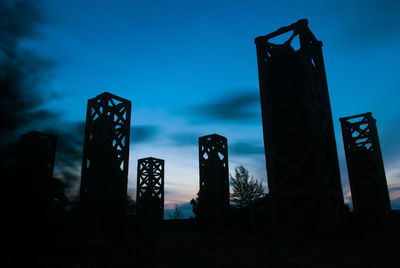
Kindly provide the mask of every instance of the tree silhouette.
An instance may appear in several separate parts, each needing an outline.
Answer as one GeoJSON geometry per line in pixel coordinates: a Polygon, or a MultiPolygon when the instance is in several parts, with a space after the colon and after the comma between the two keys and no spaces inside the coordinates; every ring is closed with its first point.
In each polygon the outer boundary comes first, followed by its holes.
{"type": "Polygon", "coordinates": [[[172,219],[179,219],[183,218],[183,214],[181,210],[177,204],[175,204],[175,207],[173,213],[171,214],[170,215],[172,219]]]}
{"type": "Polygon", "coordinates": [[[196,198],[191,199],[190,204],[192,206],[192,210],[196,217],[196,218],[198,217],[199,209],[199,191],[196,198]]]}
{"type": "Polygon", "coordinates": [[[241,165],[235,168],[235,174],[234,178],[231,174],[231,181],[233,188],[233,192],[231,195],[231,200],[236,206],[241,207],[245,207],[255,202],[264,195],[264,190],[261,181],[256,180],[254,177],[250,177],[248,170],[243,166],[241,165]]]}
{"type": "Polygon", "coordinates": [[[137,207],[136,201],[132,196],[128,195],[127,198],[127,214],[130,215],[135,215],[136,213],[136,205],[137,207]]]}

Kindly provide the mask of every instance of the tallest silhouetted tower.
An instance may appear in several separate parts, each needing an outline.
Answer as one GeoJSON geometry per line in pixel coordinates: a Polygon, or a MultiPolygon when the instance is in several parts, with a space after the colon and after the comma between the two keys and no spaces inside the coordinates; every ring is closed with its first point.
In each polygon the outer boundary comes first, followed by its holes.
{"type": "Polygon", "coordinates": [[[308,22],[304,19],[267,35],[256,38],[259,79],[266,160],[269,187],[271,199],[271,213],[272,225],[275,230],[325,234],[332,233],[340,220],[344,205],[333,125],[322,52],[322,42],[318,41],[308,27],[308,22]],[[287,41],[282,44],[274,44],[270,40],[287,33],[292,34],[287,41]],[[300,49],[295,50],[291,44],[298,40],[300,49]]]}
{"type": "Polygon", "coordinates": [[[101,228],[120,223],[126,215],[127,189],[128,164],[129,156],[130,120],[131,106],[131,102],[127,100],[106,92],[88,100],[83,156],[81,188],[80,193],[81,205],[85,216],[89,222],[89,227],[101,228]]]}

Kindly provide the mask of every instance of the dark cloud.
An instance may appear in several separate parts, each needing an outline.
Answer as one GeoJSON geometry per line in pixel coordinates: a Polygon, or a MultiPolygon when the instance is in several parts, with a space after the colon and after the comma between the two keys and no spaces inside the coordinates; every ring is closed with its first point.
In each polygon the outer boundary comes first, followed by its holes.
{"type": "Polygon", "coordinates": [[[50,71],[54,64],[52,61],[41,57],[33,51],[28,49],[23,46],[25,40],[35,38],[38,26],[42,23],[42,18],[36,6],[30,1],[10,1],[0,0],[0,111],[0,116],[2,120],[0,131],[0,140],[3,145],[12,140],[12,137],[18,137],[22,130],[33,125],[40,120],[46,120],[52,117],[52,113],[41,108],[47,98],[41,93],[50,77],[50,71]]]}
{"type": "MultiPolygon", "coordinates": [[[[379,127],[379,121],[377,122],[378,128],[378,133],[381,145],[382,154],[384,159],[385,159],[385,163],[390,163],[399,159],[400,155],[400,141],[399,137],[400,129],[400,113],[395,120],[387,123],[379,127]]],[[[379,118],[376,119],[379,120],[379,118]]]]}
{"type": "Polygon", "coordinates": [[[201,136],[195,133],[172,133],[169,138],[172,144],[176,146],[197,146],[198,144],[198,138],[201,136]]]}
{"type": "Polygon", "coordinates": [[[396,0],[359,0],[355,1],[351,1],[335,2],[343,15],[342,17],[342,21],[347,22],[346,32],[348,33],[348,41],[356,43],[358,46],[375,45],[389,42],[397,38],[400,32],[400,28],[398,26],[398,19],[400,16],[400,1],[396,0]]]}
{"type": "Polygon", "coordinates": [[[84,131],[85,123],[83,122],[78,122],[74,123],[64,123],[62,129],[55,130],[58,137],[58,150],[59,154],[58,161],[61,164],[68,164],[79,161],[80,163],[82,156],[82,152],[84,135],[84,131]]]}
{"type": "Polygon", "coordinates": [[[62,122],[62,120],[56,120],[54,118],[45,123],[50,124],[53,126],[43,130],[43,132],[55,135],[57,136],[57,148],[55,166],[55,176],[65,183],[67,193],[71,196],[75,197],[79,188],[80,180],[80,173],[82,162],[82,156],[85,122],[62,122]]]}
{"type": "Polygon", "coordinates": [[[253,89],[250,91],[236,91],[226,92],[208,103],[201,104],[192,106],[187,109],[190,115],[197,117],[204,120],[215,121],[252,121],[260,116],[260,104],[259,94],[257,89],[253,89]]]}
{"type": "Polygon", "coordinates": [[[80,171],[80,167],[76,171],[72,168],[68,168],[67,166],[63,166],[62,169],[58,170],[55,171],[55,178],[60,179],[64,184],[65,188],[65,192],[68,197],[73,200],[77,199],[79,194],[80,180],[81,176],[80,171]]]}
{"type": "MultiPolygon", "coordinates": [[[[56,175],[66,184],[68,193],[73,197],[77,196],[79,190],[80,178],[81,176],[82,156],[85,122],[66,123],[61,121],[61,123],[54,123],[54,128],[45,130],[47,132],[58,136],[57,152],[56,157],[56,175]]],[[[158,130],[155,126],[145,125],[133,126],[131,130],[132,143],[141,143],[149,140],[157,134],[158,130]]]]}
{"type": "Polygon", "coordinates": [[[16,58],[20,42],[23,38],[27,38],[35,36],[37,32],[37,25],[43,20],[37,8],[32,2],[19,0],[20,1],[12,1],[0,0],[0,41],[1,39],[0,47],[4,56],[11,58],[16,58]]]}
{"type": "MultiPolygon", "coordinates": [[[[85,122],[76,122],[74,123],[69,123],[55,124],[56,128],[47,130],[47,132],[57,135],[58,139],[56,159],[56,175],[66,184],[68,193],[73,197],[77,196],[79,190],[80,178],[81,176],[82,156],[85,122]]],[[[141,143],[149,140],[158,133],[158,129],[154,126],[146,125],[133,126],[131,130],[132,143],[141,143]]]]}
{"type": "Polygon", "coordinates": [[[154,137],[159,133],[159,129],[155,126],[151,125],[136,125],[131,128],[131,143],[142,143],[150,140],[154,137]]]}
{"type": "Polygon", "coordinates": [[[389,187],[390,192],[391,191],[400,191],[400,186],[396,187],[392,187],[392,188],[389,187]]]}
{"type": "Polygon", "coordinates": [[[24,46],[24,42],[35,39],[38,35],[38,30],[44,21],[36,1],[12,1],[0,0],[0,116],[2,120],[0,131],[0,143],[3,148],[11,147],[12,143],[17,142],[20,135],[33,129],[42,132],[58,136],[55,175],[64,182],[69,190],[79,184],[79,172],[81,164],[83,136],[83,123],[68,123],[63,121],[59,112],[42,108],[47,102],[59,96],[53,91],[48,89],[48,85],[54,65],[54,61],[42,57],[34,51],[24,46]]]}
{"type": "MultiPolygon", "coordinates": [[[[58,135],[58,142],[56,158],[56,164],[57,174],[66,184],[68,189],[72,195],[77,194],[76,191],[79,190],[80,176],[82,161],[82,156],[85,122],[76,122],[74,123],[64,123],[55,129],[47,131],[58,135]]],[[[137,126],[133,126],[131,130],[131,141],[134,143],[141,143],[150,140],[158,133],[157,127],[149,125],[141,125],[137,126]]]]}
{"type": "Polygon", "coordinates": [[[251,142],[245,141],[247,142],[239,142],[229,146],[229,149],[231,153],[239,155],[247,155],[264,154],[264,149],[262,145],[256,144],[255,142],[251,142]]]}

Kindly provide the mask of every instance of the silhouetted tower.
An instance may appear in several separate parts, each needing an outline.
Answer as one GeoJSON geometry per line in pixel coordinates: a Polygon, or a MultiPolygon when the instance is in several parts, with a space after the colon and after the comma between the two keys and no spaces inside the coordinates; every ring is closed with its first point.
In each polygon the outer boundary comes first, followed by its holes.
{"type": "Polygon", "coordinates": [[[256,38],[257,55],[264,138],[268,183],[271,199],[271,213],[272,227],[276,230],[326,234],[330,233],[335,229],[342,216],[344,205],[333,125],[322,52],[322,42],[318,41],[308,27],[308,21],[304,19],[267,35],[256,38]],[[289,32],[292,36],[283,44],[273,44],[269,40],[289,32]],[[296,51],[290,44],[298,40],[301,47],[296,51]]]}
{"type": "Polygon", "coordinates": [[[126,215],[127,191],[127,184],[129,152],[131,101],[119,97],[106,92],[88,100],[83,155],[82,174],[80,196],[83,212],[89,221],[89,225],[93,224],[97,228],[107,227],[111,224],[117,224],[121,222],[126,215]]]}
{"type": "Polygon", "coordinates": [[[353,205],[358,227],[362,229],[372,227],[377,224],[385,223],[388,219],[391,209],[389,196],[385,173],[375,120],[370,112],[362,114],[348,117],[340,118],[348,172],[352,196],[353,205]]]}
{"type": "Polygon", "coordinates": [[[199,220],[205,223],[222,223],[229,207],[229,180],[228,157],[227,139],[225,137],[215,134],[211,135],[205,136],[199,138],[199,164],[200,180],[199,203],[199,220]]]}
{"type": "Polygon", "coordinates": [[[137,179],[137,208],[136,210],[138,218],[148,220],[164,220],[164,160],[151,157],[138,160],[137,179]]]}
{"type": "Polygon", "coordinates": [[[37,218],[49,216],[51,205],[51,199],[50,190],[53,177],[57,139],[58,136],[32,131],[21,136],[19,144],[18,171],[21,177],[19,197],[27,201],[22,205],[30,207],[25,211],[30,213],[37,218]]]}

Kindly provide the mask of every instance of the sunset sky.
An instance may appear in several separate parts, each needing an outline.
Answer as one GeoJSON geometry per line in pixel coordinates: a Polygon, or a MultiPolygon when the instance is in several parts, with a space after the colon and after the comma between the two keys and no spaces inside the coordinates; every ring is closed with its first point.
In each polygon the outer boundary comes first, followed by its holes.
{"type": "MultiPolygon", "coordinates": [[[[132,101],[132,125],[128,192],[136,196],[136,168],[138,159],[150,156],[165,159],[165,196],[166,208],[189,202],[198,192],[198,137],[215,133],[228,137],[229,167],[232,174],[236,166],[243,165],[257,178],[262,180],[267,190],[267,181],[261,121],[256,53],[254,38],[266,34],[304,18],[308,19],[310,28],[318,39],[323,42],[323,50],[337,144],[343,189],[347,202],[351,202],[339,118],[371,111],[376,119],[393,209],[400,209],[400,85],[398,64],[400,60],[400,1],[361,0],[351,1],[251,1],[192,1],[64,0],[41,0],[39,6],[42,21],[37,25],[35,37],[25,40],[24,46],[52,62],[45,83],[39,90],[46,100],[40,107],[54,111],[60,116],[50,127],[66,134],[80,128],[85,118],[87,100],[105,91],[109,92],[132,101]]],[[[67,166],[70,173],[80,174],[80,157],[67,166]]],[[[61,156],[57,156],[56,170],[66,169],[61,156]]],[[[63,143],[61,135],[58,143],[63,143]]]]}

